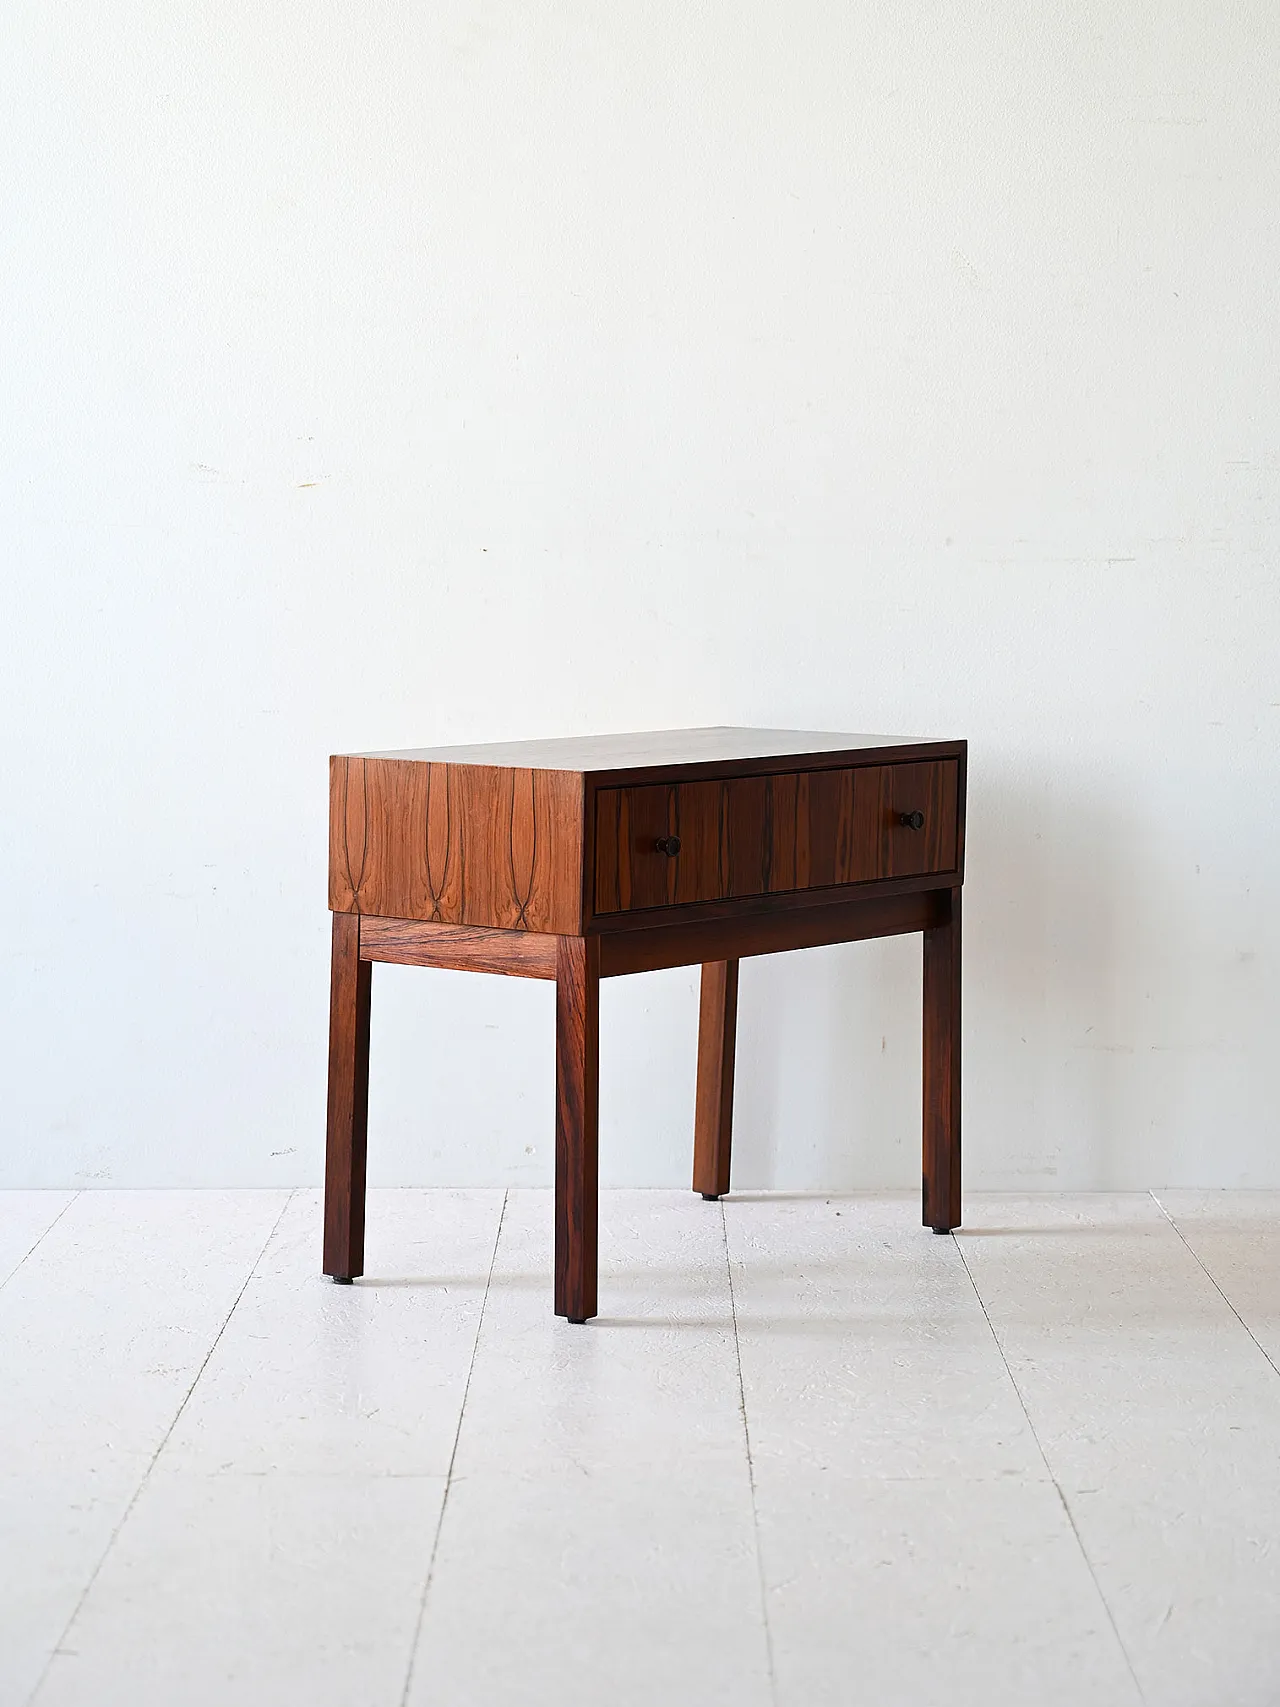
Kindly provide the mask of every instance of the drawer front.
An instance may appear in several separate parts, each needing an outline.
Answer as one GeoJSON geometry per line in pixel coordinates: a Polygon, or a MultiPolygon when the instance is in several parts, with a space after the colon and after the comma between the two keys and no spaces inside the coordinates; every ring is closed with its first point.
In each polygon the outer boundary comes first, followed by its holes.
{"type": "Polygon", "coordinates": [[[813,889],[956,869],[958,762],[944,760],[600,790],[596,798],[595,909],[596,915],[813,889]],[[659,842],[674,837],[680,842],[677,854],[662,851],[659,842]],[[922,815],[920,828],[903,821],[912,813],[922,815]]]}

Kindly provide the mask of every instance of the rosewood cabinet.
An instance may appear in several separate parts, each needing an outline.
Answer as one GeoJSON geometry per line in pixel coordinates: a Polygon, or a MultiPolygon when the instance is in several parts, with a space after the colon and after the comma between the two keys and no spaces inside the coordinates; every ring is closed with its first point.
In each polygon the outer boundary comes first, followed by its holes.
{"type": "Polygon", "coordinates": [[[363,1272],[370,978],[373,961],[456,968],[556,981],[556,1312],[578,1323],[596,1314],[598,988],[601,977],[698,962],[702,967],[693,1188],[714,1199],[729,1189],[738,962],[745,956],[908,932],[924,934],[923,1224],[945,1233],[960,1221],[960,944],[967,744],[840,734],[717,728],[341,756],[331,759],[329,897],[333,927],[324,1271],[344,1283],[363,1272]]]}

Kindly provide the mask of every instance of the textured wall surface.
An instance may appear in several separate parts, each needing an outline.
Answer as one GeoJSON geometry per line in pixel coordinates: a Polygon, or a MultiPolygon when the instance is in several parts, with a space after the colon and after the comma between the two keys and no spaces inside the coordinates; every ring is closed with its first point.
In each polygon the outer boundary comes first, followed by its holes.
{"type": "MultiPolygon", "coordinates": [[[[332,751],[726,721],[970,738],[965,1131],[969,1182],[1000,1187],[1279,1184],[1280,940],[1280,413],[1274,287],[1280,264],[1280,10],[1270,0],[826,5],[807,0],[303,5],[292,0],[15,4],[0,19],[0,563],[0,768],[4,781],[0,1184],[313,1182],[320,1175],[327,988],[326,757],[332,751]]],[[[749,963],[742,974],[738,1184],[785,1187],[910,1184],[918,1177],[919,942],[907,940],[749,963]]],[[[543,1182],[550,1174],[552,991],[539,985],[386,968],[375,973],[371,1174],[378,1182],[543,1182]]],[[[670,1184],[688,1177],[693,1097],[695,978],[674,972],[610,984],[603,995],[603,1178],[670,1184]]]]}

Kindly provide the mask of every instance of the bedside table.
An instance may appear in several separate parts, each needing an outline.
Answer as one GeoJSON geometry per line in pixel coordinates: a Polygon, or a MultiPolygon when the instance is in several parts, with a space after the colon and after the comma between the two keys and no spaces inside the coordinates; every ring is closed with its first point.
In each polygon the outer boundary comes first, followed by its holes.
{"type": "Polygon", "coordinates": [[[738,966],[742,957],[910,932],[923,932],[923,1223],[942,1234],[960,1222],[960,951],[967,746],[963,741],[920,742],[861,735],[713,728],[338,756],[331,759],[329,897],[333,920],[324,1257],[324,1273],[346,1283],[363,1272],[371,965],[379,961],[555,980],[556,991],[555,1311],[576,1323],[596,1315],[598,1156],[598,990],[601,977],[699,963],[702,967],[692,1188],[711,1200],[729,1191],[738,966]]]}

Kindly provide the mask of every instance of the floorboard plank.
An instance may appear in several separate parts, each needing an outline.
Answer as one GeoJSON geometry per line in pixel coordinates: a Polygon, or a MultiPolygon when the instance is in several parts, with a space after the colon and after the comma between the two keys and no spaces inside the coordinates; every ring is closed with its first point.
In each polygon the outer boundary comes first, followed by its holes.
{"type": "Polygon", "coordinates": [[[578,1328],[553,1317],[549,1192],[372,1192],[368,1276],[343,1289],[319,1277],[320,1200],[315,1192],[91,1193],[33,1204],[0,1195],[0,1249],[18,1253],[0,1304],[0,1707],[57,1707],[179,1700],[197,1707],[404,1707],[451,1707],[707,1707],[845,1707],[852,1693],[903,1707],[1059,1707],[1200,1707],[1270,1707],[1280,1696],[1274,1628],[1280,1581],[1280,1192],[967,1197],[965,1229],[943,1240],[916,1226],[915,1196],[697,1198],[687,1191],[602,1194],[600,1317],[578,1328]]]}
{"type": "Polygon", "coordinates": [[[971,1198],[958,1239],[1147,1701],[1163,1707],[1202,1707],[1208,1702],[1270,1703],[1280,1699],[1280,1651],[1274,1638],[1280,1597],[1280,1389],[1275,1372],[1155,1201],[1143,1193],[1049,1198],[971,1198]]]}
{"type": "Polygon", "coordinates": [[[1273,1365],[1280,1370],[1280,1192],[1235,1190],[1202,1191],[1162,1190],[1152,1195],[1273,1365]]]}
{"type": "Polygon", "coordinates": [[[2,1288],[75,1198],[75,1192],[13,1190],[0,1192],[0,1288],[2,1288]]]}
{"type": "Polygon", "coordinates": [[[512,1192],[508,1203],[408,1698],[410,1707],[452,1707],[473,1701],[491,1707],[650,1707],[656,1702],[707,1707],[769,1707],[768,1670],[730,1301],[718,1208],[684,1192],[608,1192],[602,1196],[599,1317],[576,1327],[550,1314],[552,1203],[546,1192],[512,1192]]]}
{"type": "Polygon", "coordinates": [[[0,1502],[0,1707],[19,1707],[27,1700],[184,1401],[289,1196],[283,1191],[125,1192],[84,1192],[68,1207],[6,1285],[0,1315],[0,1440],[3,1444],[0,1502]]]}
{"type": "Polygon", "coordinates": [[[1134,1683],[955,1243],[918,1226],[918,1200],[912,1196],[732,1199],[725,1204],[779,1707],[845,1707],[852,1677],[867,1700],[987,1707],[994,1701],[1137,1706],[1134,1683]]]}
{"type": "Polygon", "coordinates": [[[289,1204],[133,1510],[121,1530],[35,1700],[43,1707],[92,1701],[96,1707],[179,1700],[194,1707],[304,1701],[311,1707],[399,1706],[504,1200],[499,1191],[371,1191],[366,1277],[352,1287],[336,1287],[320,1273],[321,1194],[300,1191],[289,1204]]]}

